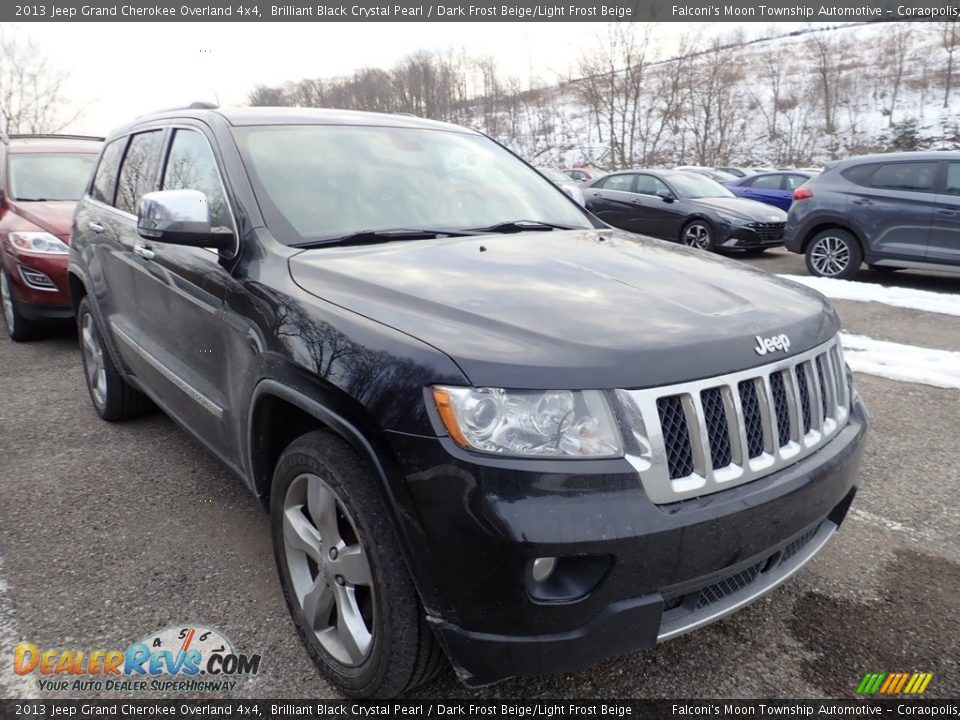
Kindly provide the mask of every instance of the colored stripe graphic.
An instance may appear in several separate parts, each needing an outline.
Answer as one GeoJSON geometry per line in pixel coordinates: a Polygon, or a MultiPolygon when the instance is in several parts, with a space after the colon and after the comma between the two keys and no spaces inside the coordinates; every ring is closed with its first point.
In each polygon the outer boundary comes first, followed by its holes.
{"type": "Polygon", "coordinates": [[[856,694],[922,694],[926,689],[932,679],[932,673],[866,673],[856,689],[856,694]]]}

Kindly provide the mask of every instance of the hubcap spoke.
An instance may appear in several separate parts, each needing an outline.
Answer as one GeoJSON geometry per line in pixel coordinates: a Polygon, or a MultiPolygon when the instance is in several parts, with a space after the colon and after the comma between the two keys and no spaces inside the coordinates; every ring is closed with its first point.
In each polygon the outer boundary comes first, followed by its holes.
{"type": "Polygon", "coordinates": [[[335,596],[325,575],[321,573],[317,577],[312,588],[306,593],[301,602],[306,619],[314,631],[328,628],[330,616],[335,600],[335,596]]]}
{"type": "Polygon", "coordinates": [[[318,479],[311,478],[307,490],[307,504],[313,519],[325,548],[336,547],[342,543],[337,521],[337,504],[335,495],[318,479]]]}
{"type": "Polygon", "coordinates": [[[283,518],[283,533],[287,549],[303,553],[315,561],[319,562],[321,554],[321,537],[319,532],[305,517],[300,507],[294,507],[285,510],[283,518]]]}
{"type": "Polygon", "coordinates": [[[349,585],[368,585],[372,584],[370,569],[366,554],[362,547],[358,544],[349,546],[340,552],[336,560],[330,563],[332,571],[342,576],[349,585]]]}
{"type": "Polygon", "coordinates": [[[352,589],[344,588],[337,588],[337,629],[338,637],[347,655],[354,664],[359,664],[366,656],[369,651],[372,640],[372,636],[368,630],[359,611],[352,589]]]}

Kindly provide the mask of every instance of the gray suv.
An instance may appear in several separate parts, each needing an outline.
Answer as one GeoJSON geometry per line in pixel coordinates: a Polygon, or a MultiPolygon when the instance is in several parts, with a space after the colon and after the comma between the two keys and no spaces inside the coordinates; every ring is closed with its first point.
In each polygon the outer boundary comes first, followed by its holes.
{"type": "Polygon", "coordinates": [[[794,191],[794,202],[789,211],[784,241],[787,250],[805,254],[807,268],[812,275],[845,279],[851,278],[865,261],[871,269],[887,271],[902,268],[941,270],[960,270],[960,152],[907,152],[858,157],[839,162],[794,191]]]}

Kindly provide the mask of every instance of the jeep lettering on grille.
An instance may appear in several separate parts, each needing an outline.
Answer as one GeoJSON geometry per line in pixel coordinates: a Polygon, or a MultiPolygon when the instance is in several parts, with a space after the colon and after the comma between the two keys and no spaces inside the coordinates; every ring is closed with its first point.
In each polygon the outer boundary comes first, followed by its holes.
{"type": "Polygon", "coordinates": [[[761,356],[771,352],[781,351],[788,352],[791,344],[789,337],[785,334],[781,334],[765,338],[756,335],[757,346],[754,348],[756,353],[761,356]]]}

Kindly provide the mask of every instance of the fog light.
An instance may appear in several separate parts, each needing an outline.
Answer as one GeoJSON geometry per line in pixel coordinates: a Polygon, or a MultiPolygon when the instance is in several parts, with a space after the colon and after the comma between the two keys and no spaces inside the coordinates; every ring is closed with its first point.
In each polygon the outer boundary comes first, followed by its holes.
{"type": "Polygon", "coordinates": [[[21,277],[27,285],[35,289],[51,291],[56,291],[57,287],[47,275],[41,272],[20,266],[18,267],[21,277]]]}
{"type": "Polygon", "coordinates": [[[534,560],[532,564],[532,579],[536,582],[541,583],[550,578],[557,566],[557,557],[542,557],[534,560]]]}

